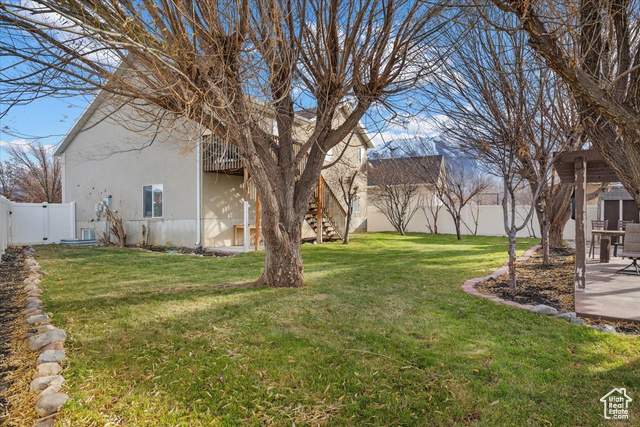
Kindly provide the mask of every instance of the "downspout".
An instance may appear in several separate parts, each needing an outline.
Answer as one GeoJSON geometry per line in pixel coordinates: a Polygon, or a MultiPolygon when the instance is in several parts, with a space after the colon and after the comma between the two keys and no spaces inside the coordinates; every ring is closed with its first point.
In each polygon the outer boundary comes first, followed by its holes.
{"type": "Polygon", "coordinates": [[[201,217],[202,184],[202,131],[200,131],[197,139],[196,158],[196,244],[195,242],[196,249],[202,249],[201,228],[202,224],[201,217]]]}

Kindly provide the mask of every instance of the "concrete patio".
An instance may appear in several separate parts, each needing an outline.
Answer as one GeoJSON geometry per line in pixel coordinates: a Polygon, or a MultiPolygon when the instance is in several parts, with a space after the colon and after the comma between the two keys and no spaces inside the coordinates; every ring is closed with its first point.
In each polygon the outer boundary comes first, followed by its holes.
{"type": "Polygon", "coordinates": [[[611,263],[600,263],[597,252],[595,259],[587,258],[586,281],[586,290],[575,290],[575,310],[577,314],[587,317],[598,317],[611,320],[629,320],[640,322],[640,275],[616,274],[618,270],[628,265],[631,260],[611,256],[611,263]]]}

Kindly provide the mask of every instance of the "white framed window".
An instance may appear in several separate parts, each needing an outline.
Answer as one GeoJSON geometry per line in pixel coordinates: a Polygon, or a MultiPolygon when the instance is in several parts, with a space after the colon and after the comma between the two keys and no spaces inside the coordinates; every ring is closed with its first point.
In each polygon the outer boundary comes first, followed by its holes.
{"type": "Polygon", "coordinates": [[[94,229],[86,228],[82,228],[81,231],[81,240],[95,240],[95,233],[94,229]]]}
{"type": "Polygon", "coordinates": [[[364,160],[365,153],[365,149],[363,148],[358,148],[357,158],[358,164],[362,164],[364,160]]]}
{"type": "Polygon", "coordinates": [[[356,195],[353,200],[352,205],[352,213],[359,213],[360,211],[360,197],[356,195]]]}
{"type": "Polygon", "coordinates": [[[163,214],[163,184],[155,184],[151,185],[143,186],[143,218],[162,218],[163,214]]]}
{"type": "Polygon", "coordinates": [[[331,162],[333,159],[333,148],[330,148],[327,152],[325,156],[325,162],[331,162]]]}

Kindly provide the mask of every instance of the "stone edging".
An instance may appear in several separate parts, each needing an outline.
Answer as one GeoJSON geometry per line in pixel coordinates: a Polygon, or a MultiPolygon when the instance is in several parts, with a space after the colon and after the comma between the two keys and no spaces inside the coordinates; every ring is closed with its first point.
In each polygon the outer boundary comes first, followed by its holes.
{"type": "Polygon", "coordinates": [[[52,427],[55,423],[55,417],[60,409],[69,398],[67,394],[59,393],[65,380],[61,374],[62,368],[58,362],[66,358],[64,346],[66,338],[66,332],[51,325],[49,315],[44,313],[41,298],[42,290],[38,288],[45,273],[40,270],[40,266],[33,257],[35,250],[30,247],[25,250],[26,259],[24,264],[28,270],[28,277],[23,281],[26,307],[22,312],[26,322],[30,325],[28,341],[29,350],[40,353],[37,359],[37,365],[29,390],[30,392],[40,391],[35,407],[36,412],[40,418],[36,422],[33,427],[52,427]]]}
{"type": "MultiPolygon", "coordinates": [[[[471,295],[489,299],[495,302],[527,310],[533,309],[533,305],[525,304],[520,304],[516,302],[508,300],[505,300],[496,296],[481,293],[475,289],[476,285],[491,279],[496,280],[500,277],[508,273],[508,261],[503,264],[503,266],[489,275],[489,276],[471,279],[466,281],[462,286],[463,291],[471,295]]],[[[541,245],[535,245],[526,251],[521,257],[517,258],[517,261],[523,261],[531,257],[535,252],[541,248],[541,245]]]]}

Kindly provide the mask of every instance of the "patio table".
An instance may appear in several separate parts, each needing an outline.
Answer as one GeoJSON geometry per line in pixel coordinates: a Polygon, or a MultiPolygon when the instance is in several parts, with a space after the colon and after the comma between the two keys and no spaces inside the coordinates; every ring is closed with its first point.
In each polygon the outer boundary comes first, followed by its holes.
{"type": "Polygon", "coordinates": [[[600,252],[600,263],[610,263],[610,254],[611,238],[618,236],[624,236],[625,231],[621,230],[594,230],[591,232],[595,235],[601,235],[600,243],[601,241],[600,252]]]}

